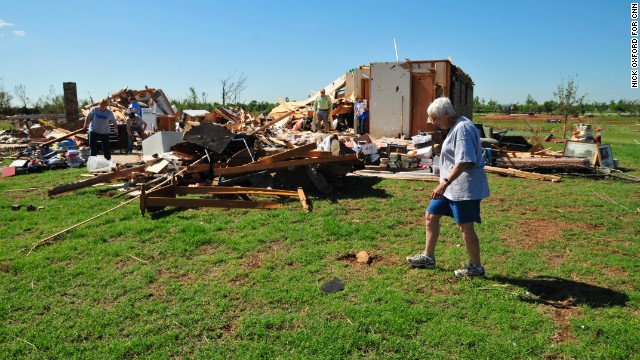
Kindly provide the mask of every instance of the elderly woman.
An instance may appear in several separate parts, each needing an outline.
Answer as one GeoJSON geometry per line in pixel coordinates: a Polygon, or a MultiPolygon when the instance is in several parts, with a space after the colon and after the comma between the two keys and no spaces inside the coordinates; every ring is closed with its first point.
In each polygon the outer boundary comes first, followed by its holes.
{"type": "Polygon", "coordinates": [[[453,271],[456,277],[484,277],[485,272],[480,259],[479,240],[474,228],[474,222],[480,223],[480,201],[489,196],[489,188],[484,168],[484,159],[479,134],[474,124],[467,118],[457,116],[449,99],[442,97],[435,100],[427,109],[428,117],[441,129],[449,129],[448,133],[442,145],[440,159],[440,184],[431,192],[431,201],[426,211],[426,240],[425,251],[420,254],[406,258],[407,262],[414,267],[434,269],[436,265],[435,254],[435,248],[439,235],[441,216],[449,216],[453,218],[461,232],[470,259],[468,267],[453,271]]]}

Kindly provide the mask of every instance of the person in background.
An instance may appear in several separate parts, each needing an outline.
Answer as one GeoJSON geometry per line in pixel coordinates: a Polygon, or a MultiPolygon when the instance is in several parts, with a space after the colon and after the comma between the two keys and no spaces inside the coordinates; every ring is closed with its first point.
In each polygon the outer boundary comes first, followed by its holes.
{"type": "Polygon", "coordinates": [[[601,144],[602,140],[602,136],[601,131],[603,130],[599,127],[595,129],[596,133],[594,136],[594,140],[597,145],[601,144]]]}
{"type": "Polygon", "coordinates": [[[91,108],[85,119],[84,128],[88,128],[89,145],[91,150],[90,152],[90,156],[96,156],[98,153],[98,142],[101,143],[102,148],[105,159],[110,160],[111,158],[111,151],[109,142],[110,130],[110,124],[113,124],[115,131],[115,136],[118,137],[118,132],[116,120],[114,114],[108,107],[108,101],[104,99],[100,101],[98,106],[91,108]]]}
{"type": "Polygon", "coordinates": [[[136,98],[132,96],[133,97],[129,97],[129,104],[130,102],[128,109],[130,112],[134,112],[137,115],[141,117],[142,117],[141,107],[140,106],[136,98]]]}
{"type": "Polygon", "coordinates": [[[322,123],[324,126],[324,132],[329,132],[331,128],[330,120],[329,119],[332,108],[332,101],[330,97],[326,94],[324,89],[320,89],[320,95],[316,99],[314,103],[314,109],[315,113],[313,130],[314,132],[321,129],[322,123]]]}
{"type": "Polygon", "coordinates": [[[484,166],[484,160],[479,133],[474,124],[467,118],[457,116],[449,99],[444,96],[435,100],[427,109],[428,117],[441,129],[448,129],[449,131],[442,145],[440,157],[440,184],[431,192],[431,201],[426,211],[426,241],[424,253],[406,257],[406,261],[412,266],[432,269],[436,267],[435,250],[440,230],[440,220],[442,216],[451,216],[457,224],[465,244],[470,261],[467,267],[454,271],[455,277],[484,277],[485,271],[481,263],[480,254],[479,240],[474,228],[474,222],[480,223],[480,201],[489,196],[489,188],[484,166]]]}
{"type": "Polygon", "coordinates": [[[368,117],[368,107],[367,100],[363,100],[362,96],[357,96],[354,105],[354,111],[355,115],[358,120],[358,131],[361,135],[365,134],[365,124],[368,117]]]}
{"type": "Polygon", "coordinates": [[[129,110],[127,113],[126,127],[128,134],[127,156],[131,154],[133,149],[133,144],[135,139],[136,132],[143,141],[145,137],[145,133],[147,126],[146,122],[138,115],[136,113],[129,110]]]}

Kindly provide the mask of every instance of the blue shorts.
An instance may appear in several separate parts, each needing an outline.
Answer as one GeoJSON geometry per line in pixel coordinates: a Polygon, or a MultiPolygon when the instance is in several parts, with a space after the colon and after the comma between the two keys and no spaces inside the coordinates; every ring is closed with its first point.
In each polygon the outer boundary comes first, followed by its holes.
{"type": "Polygon", "coordinates": [[[436,215],[440,215],[453,217],[454,221],[458,224],[463,224],[473,222],[481,223],[480,212],[480,200],[453,201],[443,197],[442,199],[432,199],[426,211],[429,213],[436,215]]]}

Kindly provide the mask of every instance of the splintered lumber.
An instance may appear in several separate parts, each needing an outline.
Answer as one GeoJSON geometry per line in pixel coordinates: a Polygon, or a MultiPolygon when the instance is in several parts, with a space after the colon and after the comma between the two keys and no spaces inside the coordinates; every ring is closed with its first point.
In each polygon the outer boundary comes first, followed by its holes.
{"type": "Polygon", "coordinates": [[[500,157],[495,159],[495,164],[499,167],[504,167],[515,168],[537,166],[551,166],[555,167],[564,166],[589,166],[590,160],[586,158],[562,157],[500,157]]]}
{"type": "MultiPolygon", "coordinates": [[[[148,192],[142,191],[140,205],[141,212],[144,216],[146,210],[153,212],[168,206],[192,208],[203,207],[232,208],[257,209],[269,209],[282,207],[281,203],[259,202],[255,201],[239,200],[207,199],[199,198],[178,198],[177,195],[227,195],[231,194],[238,195],[272,195],[276,196],[305,197],[303,192],[301,196],[299,191],[244,187],[209,186],[195,187],[176,186],[175,183],[171,185],[148,192]]],[[[301,201],[306,211],[308,211],[305,198],[304,202],[301,201]]]]}
{"type": "Polygon", "coordinates": [[[359,170],[354,172],[354,175],[359,176],[373,177],[393,179],[401,180],[418,181],[429,182],[427,181],[438,182],[439,180],[439,175],[435,175],[431,173],[424,173],[419,171],[411,172],[400,172],[394,173],[387,170],[359,170]]]}
{"type": "Polygon", "coordinates": [[[69,184],[64,184],[53,188],[48,191],[48,195],[51,196],[57,195],[91,186],[101,183],[129,177],[133,172],[144,172],[147,165],[142,165],[135,167],[121,170],[106,174],[101,175],[85,180],[69,184]]]}
{"type": "Polygon", "coordinates": [[[261,188],[243,187],[219,186],[204,186],[190,187],[178,186],[175,193],[179,195],[186,194],[218,195],[239,194],[264,195],[286,196],[290,196],[294,197],[299,195],[297,191],[288,190],[272,189],[261,188]]]}
{"type": "Polygon", "coordinates": [[[273,163],[278,161],[290,159],[296,157],[310,157],[309,153],[317,148],[317,144],[313,143],[310,143],[293,149],[287,150],[271,156],[265,157],[251,163],[252,164],[260,164],[273,163]]]}
{"type": "Polygon", "coordinates": [[[178,198],[156,197],[150,196],[146,198],[146,205],[150,207],[163,207],[167,206],[193,208],[202,207],[234,208],[247,209],[266,209],[281,208],[283,204],[277,203],[272,203],[237,200],[198,199],[192,198],[178,198]]]}
{"type": "Polygon", "coordinates": [[[259,164],[251,164],[234,167],[221,168],[214,170],[215,175],[221,175],[225,176],[230,175],[237,175],[252,172],[297,166],[301,166],[322,164],[344,162],[352,162],[357,161],[357,154],[347,154],[349,155],[334,156],[327,158],[313,158],[293,160],[283,161],[271,163],[259,164]]]}
{"type": "Polygon", "coordinates": [[[290,115],[294,113],[294,111],[288,111],[288,112],[282,115],[275,118],[271,121],[249,133],[246,135],[252,135],[269,127],[285,118],[290,115]]]}
{"type": "Polygon", "coordinates": [[[47,146],[60,141],[68,138],[72,136],[86,131],[85,129],[81,128],[77,130],[76,130],[64,135],[64,136],[54,139],[48,141],[41,144],[39,145],[42,146],[47,146]]]}
{"type": "Polygon", "coordinates": [[[297,191],[298,193],[299,198],[304,210],[307,212],[310,212],[310,208],[307,202],[306,196],[303,189],[304,188],[298,187],[297,191]]]}
{"type": "Polygon", "coordinates": [[[290,107],[288,105],[284,100],[279,97],[277,97],[277,98],[281,104],[285,107],[285,109],[289,111],[293,112],[296,110],[294,110],[290,107]]]}
{"type": "Polygon", "coordinates": [[[511,176],[522,178],[537,180],[545,180],[555,182],[561,181],[561,177],[552,175],[548,175],[535,173],[527,172],[511,168],[507,169],[489,166],[484,166],[486,173],[494,173],[502,175],[511,176]]]}
{"type": "MultiPolygon", "coordinates": [[[[331,157],[333,156],[331,152],[329,151],[316,150],[312,150],[307,153],[309,154],[304,157],[316,158],[321,157],[331,157]]],[[[279,154],[289,150],[266,150],[264,151],[266,155],[267,156],[271,156],[279,154]]]]}

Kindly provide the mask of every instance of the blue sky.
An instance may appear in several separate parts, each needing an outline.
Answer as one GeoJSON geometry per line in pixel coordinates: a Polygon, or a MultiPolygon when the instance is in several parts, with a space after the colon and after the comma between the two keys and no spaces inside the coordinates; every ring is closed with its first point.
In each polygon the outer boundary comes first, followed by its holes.
{"type": "Polygon", "coordinates": [[[394,37],[400,59],[424,60],[452,58],[452,62],[470,75],[475,83],[475,95],[502,103],[523,102],[530,93],[539,103],[553,98],[553,92],[561,80],[574,76],[587,101],[634,100],[640,99],[640,90],[630,88],[630,2],[617,0],[549,1],[365,1],[196,1],[75,1],[0,0],[0,86],[12,93],[16,85],[24,85],[30,100],[48,94],[52,84],[57,93],[62,93],[62,82],[76,82],[80,99],[104,97],[126,86],[132,89],[161,88],[171,100],[186,98],[189,87],[208,94],[207,101],[221,101],[219,81],[231,74],[245,74],[248,80],[242,99],[277,102],[277,97],[300,100],[308,97],[311,91],[329,83],[352,68],[373,62],[395,61],[394,37]]]}

